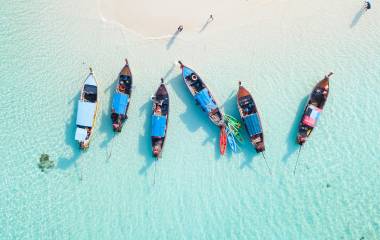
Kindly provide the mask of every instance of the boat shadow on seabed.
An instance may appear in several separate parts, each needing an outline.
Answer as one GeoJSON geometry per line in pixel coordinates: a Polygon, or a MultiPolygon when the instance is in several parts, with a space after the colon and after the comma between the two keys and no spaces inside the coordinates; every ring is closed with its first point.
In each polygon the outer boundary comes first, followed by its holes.
{"type": "MultiPolygon", "coordinates": [[[[109,103],[106,111],[102,110],[101,123],[99,130],[99,132],[103,135],[105,135],[104,140],[100,143],[100,147],[103,148],[107,148],[108,144],[114,139],[115,135],[112,126],[111,112],[114,90],[116,87],[118,78],[116,78],[108,88],[104,91],[106,93],[108,90],[109,98],[108,103],[109,103]]],[[[127,120],[126,122],[123,124],[127,124],[127,120]]]]}
{"type": "Polygon", "coordinates": [[[72,151],[72,155],[69,157],[65,157],[63,156],[58,159],[58,162],[57,167],[60,169],[65,170],[69,168],[73,165],[77,168],[76,163],[81,154],[81,151],[78,144],[75,140],[76,119],[77,109],[77,102],[79,99],[80,94],[78,93],[75,98],[74,97],[72,101],[69,102],[72,103],[73,101],[74,107],[70,120],[65,123],[65,144],[71,147],[72,151]]]}
{"type": "Polygon", "coordinates": [[[182,75],[180,74],[175,77],[169,80],[168,83],[174,88],[174,92],[177,96],[183,103],[186,107],[186,111],[180,114],[180,119],[186,126],[189,131],[194,132],[198,131],[200,128],[207,133],[208,137],[202,142],[202,145],[206,145],[210,142],[214,147],[214,159],[219,159],[219,131],[218,127],[213,124],[209,119],[207,115],[199,108],[201,107],[196,106],[195,101],[183,81],[182,75]]]}
{"type": "Polygon", "coordinates": [[[287,153],[283,156],[282,161],[286,163],[291,155],[297,150],[299,149],[299,145],[296,142],[297,135],[299,122],[304,111],[305,107],[306,104],[308,100],[308,96],[305,96],[300,102],[297,111],[297,113],[294,120],[290,130],[288,134],[287,143],[287,153]]]}
{"type": "Polygon", "coordinates": [[[152,167],[156,159],[152,156],[152,152],[150,142],[151,144],[151,138],[150,134],[151,130],[150,122],[151,120],[151,116],[152,104],[150,100],[149,99],[146,103],[139,108],[139,115],[145,114],[145,120],[143,128],[144,130],[144,134],[139,135],[139,149],[140,155],[145,156],[145,164],[139,171],[139,175],[146,175],[149,168],[152,167]]]}

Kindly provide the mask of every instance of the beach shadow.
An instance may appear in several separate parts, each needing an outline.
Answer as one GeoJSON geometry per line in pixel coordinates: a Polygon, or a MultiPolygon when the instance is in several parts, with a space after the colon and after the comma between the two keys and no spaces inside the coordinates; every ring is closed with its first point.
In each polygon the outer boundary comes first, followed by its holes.
{"type": "Polygon", "coordinates": [[[295,117],[291,128],[288,134],[287,143],[287,153],[283,156],[282,161],[286,163],[291,155],[297,150],[299,149],[299,146],[296,141],[298,129],[299,122],[304,111],[309,96],[305,96],[300,102],[297,111],[297,113],[295,117]]]}
{"type": "Polygon", "coordinates": [[[181,32],[177,31],[172,35],[172,36],[166,45],[166,49],[169,50],[170,48],[174,43],[174,42],[179,34],[181,32]]]}
{"type": "Polygon", "coordinates": [[[363,6],[355,15],[353,19],[352,20],[350,27],[351,28],[352,28],[357,25],[357,24],[362,16],[363,16],[366,11],[366,10],[363,6]]]}
{"type": "Polygon", "coordinates": [[[151,142],[151,138],[150,134],[151,130],[151,126],[150,122],[151,120],[151,116],[152,104],[150,100],[143,105],[139,108],[139,116],[140,116],[144,114],[145,116],[145,120],[143,128],[144,130],[144,134],[139,136],[139,154],[145,157],[145,165],[138,171],[139,175],[143,175],[146,176],[148,169],[153,166],[153,162],[154,163],[156,159],[152,156],[151,142]]]}
{"type": "Polygon", "coordinates": [[[206,22],[198,32],[201,33],[202,33],[213,20],[209,18],[208,19],[206,22]]]}
{"type": "Polygon", "coordinates": [[[82,151],[81,151],[77,142],[75,139],[76,124],[77,106],[78,108],[77,100],[79,100],[80,94],[79,92],[74,99],[73,97],[73,99],[69,102],[74,104],[74,107],[70,120],[65,123],[65,144],[69,146],[72,150],[72,153],[70,157],[62,157],[58,158],[58,160],[57,167],[60,169],[65,170],[74,165],[80,156],[82,151]],[[75,99],[76,101],[73,100],[75,99]]]}
{"type": "Polygon", "coordinates": [[[186,126],[189,131],[194,133],[199,130],[206,132],[208,136],[202,143],[204,145],[208,143],[212,143],[215,146],[214,151],[214,158],[218,159],[220,158],[219,149],[219,144],[218,140],[219,136],[219,131],[218,127],[213,124],[209,119],[206,113],[201,110],[199,106],[196,106],[195,101],[193,97],[190,93],[182,79],[182,75],[180,74],[167,82],[174,88],[174,92],[187,108],[185,112],[180,114],[180,119],[186,126]]]}

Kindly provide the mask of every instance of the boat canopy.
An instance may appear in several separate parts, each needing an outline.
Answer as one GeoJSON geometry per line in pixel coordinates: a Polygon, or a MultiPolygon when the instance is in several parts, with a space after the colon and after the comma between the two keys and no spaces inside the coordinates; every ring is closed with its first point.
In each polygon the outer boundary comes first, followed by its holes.
{"type": "Polygon", "coordinates": [[[196,100],[204,111],[208,112],[208,113],[217,108],[216,104],[211,97],[207,88],[205,88],[199,92],[194,96],[196,100]]]}
{"type": "Polygon", "coordinates": [[[128,95],[121,93],[115,93],[113,97],[112,108],[117,114],[122,114],[124,115],[126,111],[128,103],[128,95]]]}
{"type": "Polygon", "coordinates": [[[313,105],[309,105],[306,110],[305,113],[302,123],[306,125],[311,127],[315,127],[318,120],[322,111],[323,110],[313,105]]]}
{"type": "Polygon", "coordinates": [[[254,135],[262,133],[262,130],[259,118],[258,113],[254,113],[254,114],[249,115],[244,118],[244,121],[250,136],[254,136],[254,135]]]}
{"type": "Polygon", "coordinates": [[[88,127],[92,127],[96,109],[96,105],[95,103],[79,101],[78,103],[78,107],[76,124],[81,126],[88,127]]]}
{"type": "Polygon", "coordinates": [[[193,73],[194,73],[191,69],[185,66],[184,65],[182,72],[183,70],[183,75],[185,78],[189,76],[193,73]]]}
{"type": "Polygon", "coordinates": [[[86,129],[77,127],[76,129],[75,136],[75,140],[80,141],[84,141],[86,139],[87,135],[87,131],[86,129]]]}
{"type": "Polygon", "coordinates": [[[165,135],[165,131],[166,127],[167,117],[165,116],[160,116],[152,115],[151,123],[152,129],[151,136],[154,137],[164,137],[165,135]]]}

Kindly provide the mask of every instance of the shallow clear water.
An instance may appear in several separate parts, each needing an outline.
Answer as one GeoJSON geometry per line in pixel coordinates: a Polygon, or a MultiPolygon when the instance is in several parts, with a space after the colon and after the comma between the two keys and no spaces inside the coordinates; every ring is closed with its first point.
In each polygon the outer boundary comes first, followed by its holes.
{"type": "Polygon", "coordinates": [[[303,6],[291,1],[265,6],[263,11],[252,17],[252,22],[236,29],[213,31],[212,26],[201,33],[184,33],[175,39],[143,39],[119,25],[100,21],[96,4],[90,1],[42,1],[10,1],[0,8],[0,79],[1,99],[0,129],[2,166],[0,170],[0,239],[361,239],[380,239],[379,174],[379,100],[378,92],[380,44],[380,16],[376,8],[363,15],[357,14],[361,3],[347,3],[324,1],[303,6]],[[235,95],[239,79],[252,92],[260,111],[266,138],[266,155],[273,172],[270,177],[262,158],[246,143],[238,154],[219,157],[217,145],[218,131],[196,105],[181,80],[179,68],[173,65],[179,58],[202,76],[226,112],[237,116],[235,95]],[[101,91],[101,108],[94,137],[88,152],[80,153],[74,140],[76,102],[89,65],[93,66],[101,91]],[[331,82],[331,92],[319,125],[303,149],[296,177],[293,173],[298,148],[295,144],[296,127],[305,98],[317,81],[330,70],[335,72],[331,82]],[[171,96],[170,123],[163,157],[157,165],[154,185],[154,166],[150,151],[149,125],[150,97],[156,89],[162,76],[166,79],[171,96]],[[114,137],[109,116],[110,99],[114,82],[126,56],[130,60],[135,84],[128,120],[121,134],[114,137]],[[57,162],[57,168],[46,174],[38,170],[37,163],[41,153],[47,153],[57,162]],[[294,10],[294,4],[303,11],[294,10]]]}

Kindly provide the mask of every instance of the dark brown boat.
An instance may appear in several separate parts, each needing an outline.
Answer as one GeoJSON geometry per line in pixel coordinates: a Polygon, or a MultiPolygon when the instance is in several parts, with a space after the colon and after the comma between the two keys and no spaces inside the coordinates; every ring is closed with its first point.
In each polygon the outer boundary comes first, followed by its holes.
{"type": "Polygon", "coordinates": [[[123,124],[128,117],[127,113],[131,96],[132,88],[132,76],[129,65],[127,59],[125,59],[125,64],[119,74],[117,85],[113,96],[112,107],[112,111],[111,115],[113,130],[116,132],[121,132],[123,124]]]}
{"type": "Polygon", "coordinates": [[[306,141],[315,127],[326,102],[329,92],[329,78],[333,73],[331,72],[323,78],[313,89],[310,95],[300,122],[299,125],[297,137],[297,143],[302,146],[306,141]]]}
{"type": "Polygon", "coordinates": [[[152,152],[154,157],[158,158],[161,156],[164,144],[166,137],[167,128],[168,124],[169,108],[169,95],[165,85],[163,82],[163,79],[161,79],[161,84],[152,98],[153,105],[152,108],[151,131],[151,138],[152,152]]]}
{"type": "Polygon", "coordinates": [[[255,148],[257,153],[265,151],[264,137],[261,122],[259,113],[258,113],[256,105],[252,96],[248,90],[242,86],[240,81],[239,83],[239,87],[237,95],[237,101],[238,109],[246,130],[250,139],[250,141],[255,148]]]}

